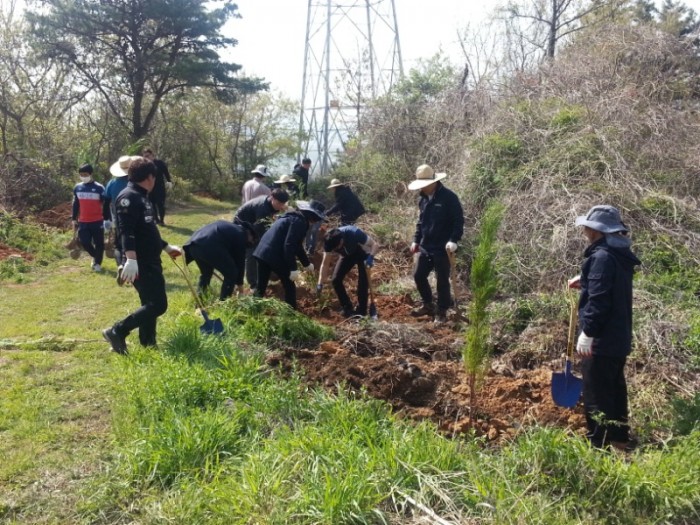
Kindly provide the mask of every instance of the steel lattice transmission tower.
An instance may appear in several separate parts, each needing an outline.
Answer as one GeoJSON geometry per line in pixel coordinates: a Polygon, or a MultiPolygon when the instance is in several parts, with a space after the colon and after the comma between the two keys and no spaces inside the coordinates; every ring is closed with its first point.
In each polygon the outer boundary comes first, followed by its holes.
{"type": "Polygon", "coordinates": [[[307,18],[300,121],[301,150],[314,161],[313,173],[325,176],[330,173],[336,154],[343,151],[347,140],[357,131],[363,110],[369,101],[388,92],[403,74],[399,34],[394,0],[309,0],[307,18]]]}

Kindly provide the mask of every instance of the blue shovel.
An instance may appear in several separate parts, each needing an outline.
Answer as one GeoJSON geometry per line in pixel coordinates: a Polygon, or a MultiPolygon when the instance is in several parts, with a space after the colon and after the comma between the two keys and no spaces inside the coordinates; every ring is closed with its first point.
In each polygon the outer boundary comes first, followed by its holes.
{"type": "Polygon", "coordinates": [[[573,355],[574,338],[578,317],[577,307],[575,298],[571,292],[569,292],[570,311],[569,326],[565,367],[563,372],[556,372],[552,374],[552,380],[551,389],[552,397],[556,405],[567,408],[573,408],[577,403],[583,390],[583,381],[572,373],[571,368],[571,359],[573,355]]]}
{"type": "Polygon", "coordinates": [[[185,279],[198,307],[204,319],[204,324],[200,326],[200,333],[207,335],[215,335],[222,334],[224,331],[223,322],[219,319],[210,319],[200,298],[196,292],[187,272],[180,266],[174,258],[170,258],[180,271],[185,279]]]}

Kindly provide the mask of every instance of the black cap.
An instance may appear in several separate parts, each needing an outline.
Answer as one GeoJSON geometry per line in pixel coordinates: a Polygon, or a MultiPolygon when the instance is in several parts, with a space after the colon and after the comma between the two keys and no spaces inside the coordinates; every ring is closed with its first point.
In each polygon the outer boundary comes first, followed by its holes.
{"type": "Polygon", "coordinates": [[[310,158],[307,157],[302,160],[302,164],[311,164],[312,162],[310,158]]]}
{"type": "Polygon", "coordinates": [[[93,172],[93,168],[90,163],[86,163],[79,167],[78,172],[81,173],[88,173],[92,174],[93,172]]]}

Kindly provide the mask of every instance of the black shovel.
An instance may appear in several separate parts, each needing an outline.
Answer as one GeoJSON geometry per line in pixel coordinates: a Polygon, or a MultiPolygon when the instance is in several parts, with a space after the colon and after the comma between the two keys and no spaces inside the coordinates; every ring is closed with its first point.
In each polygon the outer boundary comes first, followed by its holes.
{"type": "Polygon", "coordinates": [[[573,355],[574,338],[578,315],[576,302],[571,292],[569,292],[570,306],[570,314],[566,358],[565,367],[563,372],[554,372],[552,375],[551,391],[554,402],[559,406],[567,408],[571,408],[576,405],[580,397],[583,387],[583,381],[571,372],[571,359],[573,355]]]}
{"type": "Polygon", "coordinates": [[[209,318],[203,303],[196,292],[187,272],[177,262],[174,258],[170,258],[183,275],[204,319],[204,324],[200,326],[200,333],[207,335],[215,335],[222,334],[224,331],[223,322],[219,319],[211,319],[209,318]]]}

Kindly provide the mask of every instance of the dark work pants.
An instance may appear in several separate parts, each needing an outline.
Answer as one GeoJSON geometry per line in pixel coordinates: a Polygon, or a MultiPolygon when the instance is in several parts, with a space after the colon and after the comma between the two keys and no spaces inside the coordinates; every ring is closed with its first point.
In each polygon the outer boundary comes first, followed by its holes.
{"type": "Polygon", "coordinates": [[[273,271],[277,274],[284,288],[285,302],[290,305],[293,309],[296,309],[296,285],[289,277],[289,271],[274,269],[265,262],[257,258],[257,262],[258,278],[255,296],[263,298],[269,282],[270,276],[273,271]]]}
{"type": "Polygon", "coordinates": [[[626,358],[593,355],[582,360],[583,384],[583,399],[588,431],[587,437],[594,446],[600,447],[611,441],[627,442],[629,438],[628,413],[628,399],[626,382],[624,372],[626,358]]]}
{"type": "Polygon", "coordinates": [[[338,297],[341,307],[346,311],[352,309],[352,303],[347,293],[343,283],[344,278],[349,272],[353,266],[357,266],[358,276],[358,283],[356,292],[358,299],[358,307],[356,313],[359,315],[367,315],[368,295],[369,283],[365,263],[367,255],[363,250],[358,250],[356,253],[349,256],[341,256],[336,265],[332,280],[333,287],[338,297]]]}
{"type": "Polygon", "coordinates": [[[139,342],[144,346],[156,346],[156,330],[157,318],[167,311],[167,297],[161,265],[145,265],[145,267],[139,267],[139,278],[133,283],[138,293],[141,303],[141,307],[121,321],[116,323],[113,328],[120,335],[126,337],[132,330],[139,328],[139,342]]]}
{"type": "Polygon", "coordinates": [[[156,188],[154,187],[153,191],[149,194],[149,198],[154,208],[157,223],[164,223],[165,212],[165,208],[166,192],[165,187],[161,188],[156,188]]]}
{"type": "Polygon", "coordinates": [[[258,280],[258,269],[257,271],[258,262],[256,258],[252,255],[254,251],[256,246],[246,248],[246,257],[245,270],[246,280],[248,284],[251,288],[256,288],[258,280]]]}
{"type": "Polygon", "coordinates": [[[433,302],[433,295],[428,281],[428,277],[431,271],[435,270],[437,285],[437,305],[439,310],[448,310],[452,304],[449,278],[450,276],[450,264],[448,256],[445,250],[428,254],[421,252],[414,272],[414,279],[419,293],[424,304],[429,304],[433,302]]]}
{"type": "Polygon", "coordinates": [[[82,246],[93,259],[96,264],[102,264],[104,253],[104,231],[102,221],[97,222],[85,223],[79,223],[78,232],[78,237],[82,246]]]}
{"type": "Polygon", "coordinates": [[[239,271],[235,261],[228,252],[217,246],[200,246],[196,244],[191,244],[189,250],[190,254],[199,268],[201,274],[199,280],[199,289],[203,290],[209,287],[214,270],[218,271],[222,274],[223,278],[220,295],[220,300],[224,300],[232,295],[236,284],[239,280],[239,271]]]}

